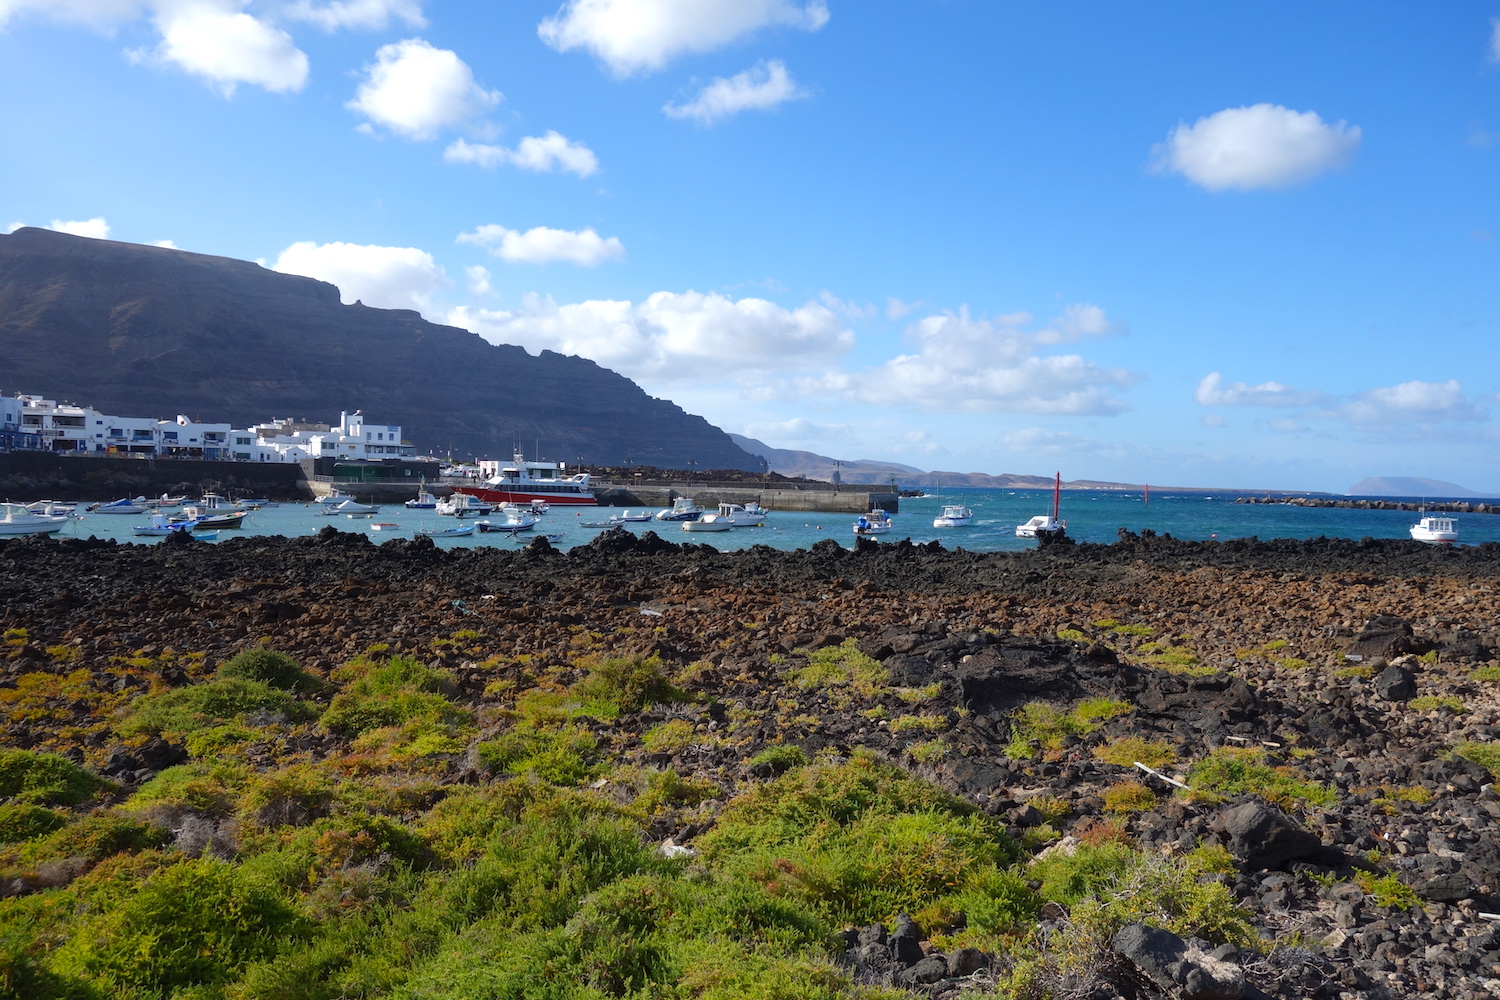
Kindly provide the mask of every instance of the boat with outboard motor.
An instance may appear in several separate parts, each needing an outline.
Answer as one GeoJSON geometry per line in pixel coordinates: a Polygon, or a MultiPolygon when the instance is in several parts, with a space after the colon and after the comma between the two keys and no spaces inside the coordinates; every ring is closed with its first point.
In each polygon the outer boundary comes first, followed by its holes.
{"type": "Polygon", "coordinates": [[[483,502],[491,504],[509,503],[528,504],[538,500],[553,505],[596,505],[597,501],[589,486],[590,474],[584,473],[568,474],[566,463],[528,461],[518,452],[513,454],[513,462],[482,485],[454,485],[453,492],[470,495],[483,502]]]}
{"type": "Polygon", "coordinates": [[[893,522],[889,513],[882,509],[876,508],[860,516],[853,525],[853,533],[858,536],[871,536],[885,533],[892,529],[893,522]]]}
{"type": "Polygon", "coordinates": [[[765,517],[763,510],[756,504],[753,512],[749,506],[725,502],[718,504],[717,516],[730,521],[734,527],[759,527],[764,525],[765,517]]]}
{"type": "Polygon", "coordinates": [[[714,532],[727,531],[732,529],[736,526],[731,519],[718,513],[705,513],[693,520],[683,520],[682,525],[682,530],[692,532],[714,532]]]}

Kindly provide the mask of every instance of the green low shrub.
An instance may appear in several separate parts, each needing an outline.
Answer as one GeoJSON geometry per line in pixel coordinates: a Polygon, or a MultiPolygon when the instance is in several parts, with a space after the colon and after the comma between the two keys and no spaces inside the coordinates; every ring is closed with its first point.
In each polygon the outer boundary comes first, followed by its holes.
{"type": "Polygon", "coordinates": [[[642,657],[634,656],[597,658],[580,661],[580,665],[588,665],[589,674],[570,689],[570,693],[581,702],[585,713],[608,719],[635,713],[653,704],[672,704],[688,700],[688,695],[672,684],[658,656],[642,657]]]}
{"type": "Polygon", "coordinates": [[[412,658],[397,656],[381,663],[362,658],[334,672],[335,679],[349,682],[332,700],[319,721],[325,729],[349,737],[355,737],[373,730],[416,722],[432,728],[445,729],[470,725],[473,721],[470,713],[449,701],[445,694],[453,689],[452,675],[447,671],[430,667],[412,658]]]}
{"type": "Polygon", "coordinates": [[[1046,702],[1038,701],[1027,703],[1012,716],[1012,738],[1004,753],[1012,759],[1029,759],[1038,753],[1055,754],[1062,750],[1068,738],[1085,736],[1097,730],[1102,723],[1133,710],[1128,702],[1107,698],[1093,698],[1081,701],[1072,710],[1066,711],[1046,702]]]}
{"type": "Polygon", "coordinates": [[[125,805],[135,811],[188,811],[207,815],[228,816],[237,810],[241,791],[250,780],[252,772],[246,765],[237,761],[194,761],[163,770],[136,791],[125,805]]]}
{"type": "Polygon", "coordinates": [[[860,651],[854,638],[836,646],[830,646],[806,653],[807,665],[789,672],[790,681],[803,691],[839,686],[849,686],[855,693],[867,697],[879,697],[888,691],[889,672],[881,663],[860,651]]]}
{"type": "Polygon", "coordinates": [[[87,772],[60,755],[23,750],[0,750],[0,798],[12,799],[19,803],[39,805],[78,805],[90,799],[101,790],[112,786],[107,782],[87,772]]]}
{"type": "Polygon", "coordinates": [[[66,811],[23,803],[0,804],[0,845],[19,843],[47,835],[68,824],[72,818],[66,811]]]}
{"type": "Polygon", "coordinates": [[[1187,784],[1192,791],[1215,796],[1230,797],[1243,794],[1256,794],[1269,801],[1287,808],[1293,808],[1303,803],[1327,806],[1336,801],[1336,792],[1330,787],[1303,779],[1292,767],[1268,765],[1264,752],[1251,748],[1221,747],[1194,764],[1188,771],[1187,784]]]}
{"type": "Polygon", "coordinates": [[[246,723],[250,716],[295,721],[310,717],[308,709],[287,692],[258,681],[243,679],[220,679],[141,697],[133,705],[129,715],[118,729],[123,736],[158,736],[179,740],[200,730],[236,723],[246,723]]]}
{"type": "Polygon", "coordinates": [[[774,777],[792,769],[806,766],[811,762],[800,746],[793,744],[785,744],[768,747],[749,759],[748,765],[774,777]]]}
{"type": "Polygon", "coordinates": [[[475,747],[478,758],[492,774],[531,775],[553,784],[570,786],[580,784],[595,777],[598,757],[598,742],[596,737],[586,729],[573,723],[556,728],[519,725],[494,739],[480,743],[475,747]]]}
{"type": "Polygon", "coordinates": [[[264,647],[256,647],[240,652],[219,667],[215,675],[221,679],[233,679],[255,681],[286,691],[311,691],[321,685],[317,678],[303,670],[292,656],[264,647]]]}

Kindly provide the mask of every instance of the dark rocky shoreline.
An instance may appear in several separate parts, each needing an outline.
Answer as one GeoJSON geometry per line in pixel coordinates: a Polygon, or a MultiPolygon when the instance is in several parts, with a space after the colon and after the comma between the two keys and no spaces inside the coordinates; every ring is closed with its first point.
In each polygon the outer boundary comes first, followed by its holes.
{"type": "MultiPolygon", "coordinates": [[[[1500,650],[1500,545],[1440,549],[1406,541],[1299,540],[1192,542],[1122,532],[1119,544],[1062,546],[1018,554],[976,554],[928,545],[862,543],[856,552],[829,542],[789,554],[760,547],[729,553],[616,531],[564,554],[539,541],[521,550],[440,550],[424,539],[375,544],[328,528],[316,536],[134,546],[86,540],[0,541],[0,628],[26,630],[5,661],[4,688],[23,673],[88,670],[123,694],[143,680],[107,671],[122,656],[212,664],[265,640],[321,676],[378,642],[452,670],[462,700],[485,718],[503,698],[477,649],[565,675],[581,633],[615,651],[657,656],[683,675],[696,703],[657,707],[591,728],[619,756],[742,789],[771,773],[748,762],[766,748],[795,744],[809,757],[866,750],[965,798],[1024,838],[1047,825],[1065,843],[1106,819],[1104,793],[1134,774],[1155,796],[1151,806],[1113,817],[1138,847],[1170,857],[1197,844],[1222,844],[1239,860],[1231,891],[1275,949],[1261,957],[1132,932],[1094,983],[1074,983],[1075,995],[1482,997],[1500,982],[1500,898],[1500,806],[1486,768],[1451,751],[1500,739],[1500,683],[1475,676],[1500,650]],[[1269,763],[1330,791],[1331,802],[1275,808],[1250,795],[1219,801],[1176,795],[1162,779],[1096,758],[1094,749],[1131,735],[1168,744],[1181,766],[1221,747],[1260,748],[1269,763]],[[919,710],[942,731],[943,753],[923,754],[930,733],[895,732],[886,721],[914,710],[888,691],[850,708],[788,681],[788,658],[847,642],[881,663],[894,689],[929,691],[919,710]],[[1127,701],[1133,710],[1032,758],[1006,755],[1017,709],[1038,700],[1067,705],[1088,697],[1127,701]],[[677,718],[704,734],[733,734],[672,751],[644,751],[637,734],[677,718]],[[1391,877],[1421,901],[1410,908],[1359,887],[1361,875],[1391,877]]],[[[918,928],[850,930],[845,961],[862,975],[946,996],[980,982],[993,956],[931,953],[918,928]]],[[[3,746],[65,752],[132,789],[180,758],[172,747],[124,748],[83,725],[89,705],[53,704],[45,722],[6,718],[3,746]]],[[[652,835],[688,846],[716,821],[712,804],[659,817],[652,835]]],[[[171,687],[202,679],[190,664],[148,682],[171,687]]],[[[472,762],[453,761],[454,780],[473,780],[472,762]]]]}

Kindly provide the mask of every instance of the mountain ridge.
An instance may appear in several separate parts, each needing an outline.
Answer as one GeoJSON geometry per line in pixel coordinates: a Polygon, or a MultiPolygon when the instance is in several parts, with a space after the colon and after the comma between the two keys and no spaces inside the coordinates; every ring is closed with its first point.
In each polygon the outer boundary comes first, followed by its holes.
{"type": "Polygon", "coordinates": [[[343,304],[335,285],[231,258],[75,236],[27,227],[0,237],[0,347],[6,358],[3,391],[40,394],[127,416],[193,415],[242,427],[283,416],[335,421],[340,410],[362,409],[371,419],[400,425],[419,452],[508,459],[513,442],[557,460],[595,464],[647,463],[667,467],[761,468],[760,459],[738,447],[722,430],[587,359],[544,351],[535,357],[519,346],[491,344],[471,332],[427,321],[415,312],[343,304]]]}

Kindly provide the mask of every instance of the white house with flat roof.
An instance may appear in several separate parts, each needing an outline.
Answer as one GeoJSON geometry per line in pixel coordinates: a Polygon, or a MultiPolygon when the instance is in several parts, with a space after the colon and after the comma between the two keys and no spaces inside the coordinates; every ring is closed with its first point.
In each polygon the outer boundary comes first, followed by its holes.
{"type": "Polygon", "coordinates": [[[414,447],[402,441],[400,425],[367,424],[359,410],[354,413],[342,412],[339,424],[331,426],[284,418],[250,428],[256,439],[253,447],[239,444],[245,433],[232,432],[236,443],[230,450],[238,456],[242,451],[254,455],[248,461],[295,462],[305,458],[331,457],[348,460],[382,460],[388,458],[414,456],[414,447]]]}

